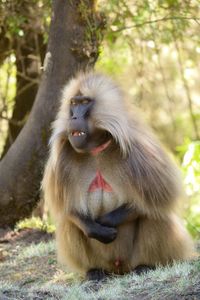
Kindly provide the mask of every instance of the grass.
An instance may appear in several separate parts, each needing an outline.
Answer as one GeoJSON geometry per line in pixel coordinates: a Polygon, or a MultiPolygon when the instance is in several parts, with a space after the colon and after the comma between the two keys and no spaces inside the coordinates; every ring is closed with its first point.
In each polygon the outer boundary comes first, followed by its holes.
{"type": "Polygon", "coordinates": [[[11,299],[19,300],[24,299],[44,300],[48,299],[75,300],[127,300],[131,299],[144,300],[159,300],[200,299],[200,259],[188,262],[176,263],[172,266],[160,267],[141,276],[138,276],[133,273],[122,276],[114,276],[103,282],[97,283],[87,281],[75,274],[63,270],[57,263],[55,250],[55,242],[51,234],[45,233],[43,224],[34,219],[30,221],[26,220],[23,224],[19,224],[18,232],[16,236],[16,240],[13,236],[9,242],[0,244],[0,299],[4,300],[11,299]],[[22,229],[33,226],[36,229],[22,229]]]}
{"type": "Polygon", "coordinates": [[[29,246],[23,249],[24,250],[20,253],[18,258],[21,259],[25,258],[38,257],[46,256],[55,252],[55,245],[54,241],[51,241],[47,243],[43,242],[38,243],[40,244],[32,244],[29,246]]]}
{"type": "Polygon", "coordinates": [[[37,244],[31,244],[25,245],[22,241],[13,245],[9,245],[7,251],[9,254],[5,261],[0,263],[0,273],[1,277],[0,284],[0,299],[44,299],[91,300],[95,300],[108,299],[112,300],[141,299],[163,299],[200,299],[200,260],[195,260],[191,262],[176,263],[172,266],[157,269],[141,276],[138,276],[133,273],[123,276],[115,276],[102,283],[93,283],[88,281],[84,281],[75,274],[64,272],[57,263],[55,252],[55,244],[53,240],[46,242],[41,242],[37,244]]]}

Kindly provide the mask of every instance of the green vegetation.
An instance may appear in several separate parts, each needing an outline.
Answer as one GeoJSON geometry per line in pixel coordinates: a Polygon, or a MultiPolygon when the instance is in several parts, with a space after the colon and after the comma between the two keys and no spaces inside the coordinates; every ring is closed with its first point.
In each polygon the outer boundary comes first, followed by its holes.
{"type": "Polygon", "coordinates": [[[13,243],[4,245],[4,250],[7,254],[4,263],[0,262],[0,271],[2,275],[0,282],[0,298],[3,299],[59,299],[76,300],[89,299],[93,300],[98,299],[123,299],[144,299],[148,300],[163,299],[198,299],[199,295],[199,288],[200,281],[199,277],[200,265],[198,259],[191,262],[177,263],[170,267],[163,268],[161,267],[144,275],[138,276],[133,273],[123,276],[114,276],[101,283],[94,283],[86,281],[72,273],[64,272],[57,263],[55,253],[55,243],[51,240],[47,242],[40,242],[36,244],[34,240],[27,242],[26,238],[16,241],[13,248],[13,243]]]}
{"type": "MultiPolygon", "coordinates": [[[[199,96],[200,92],[199,81],[200,42],[199,31],[200,17],[198,0],[187,1],[175,0],[177,1],[165,0],[154,1],[150,0],[140,1],[109,0],[111,1],[99,0],[96,8],[101,10],[101,14],[106,20],[106,27],[104,31],[104,38],[100,50],[100,55],[95,68],[111,75],[120,83],[126,92],[130,102],[135,104],[142,112],[142,116],[156,132],[165,146],[175,157],[182,169],[184,180],[184,186],[187,196],[184,203],[185,209],[185,219],[188,228],[195,238],[199,238],[200,232],[200,138],[200,113],[199,96]]],[[[17,85],[17,79],[29,77],[28,69],[30,65],[24,65],[24,72],[18,69],[22,57],[20,52],[4,48],[0,57],[0,153],[2,152],[6,138],[9,137],[8,122],[12,124],[21,124],[27,117],[27,111],[18,120],[12,119],[12,112],[15,106],[15,95],[21,93],[28,88],[29,82],[24,86],[17,85]]],[[[0,21],[2,32],[6,31],[5,42],[9,39],[11,46],[16,42],[21,47],[26,35],[35,22],[32,18],[31,10],[37,11],[37,18],[38,22],[37,33],[42,34],[43,46],[37,41],[37,47],[43,47],[47,40],[47,31],[50,21],[50,1],[44,0],[26,3],[26,9],[21,10],[21,15],[19,12],[23,2],[14,1],[12,10],[9,2],[5,0],[0,6],[0,12],[4,12],[0,21]]],[[[83,5],[78,8],[85,20],[89,20],[87,8],[83,5]]],[[[42,63],[37,51],[30,55],[31,59],[36,60],[42,63]]],[[[42,228],[46,225],[35,219],[35,227],[42,228]]],[[[99,30],[98,25],[88,29],[99,30]]],[[[33,79],[30,75],[30,84],[33,79]]],[[[25,44],[30,41],[24,40],[25,44]]]]}
{"type": "Polygon", "coordinates": [[[16,91],[16,72],[15,61],[15,57],[12,53],[8,58],[7,57],[1,66],[0,64],[0,153],[1,153],[3,149],[4,141],[7,135],[8,125],[8,120],[11,118],[14,104],[14,98],[16,91]]]}
{"type": "Polygon", "coordinates": [[[45,220],[41,220],[41,218],[37,217],[30,217],[32,218],[27,218],[21,221],[16,224],[16,231],[18,231],[22,229],[30,228],[37,229],[50,233],[54,232],[55,231],[55,227],[50,220],[50,219],[45,220]]]}
{"type": "MultiPolygon", "coordinates": [[[[100,55],[96,65],[97,70],[107,73],[117,80],[123,88],[129,101],[141,110],[142,117],[153,129],[159,137],[167,150],[176,160],[182,171],[184,188],[186,195],[184,202],[184,215],[187,228],[196,240],[200,239],[200,96],[199,73],[200,49],[200,12],[198,0],[146,0],[142,1],[122,0],[98,0],[96,8],[101,10],[100,16],[101,22],[93,23],[93,17],[88,15],[87,6],[79,6],[82,19],[89,27],[85,37],[88,48],[95,37],[102,36],[103,40],[100,50],[100,55]],[[106,29],[102,32],[101,27],[103,19],[106,19],[106,29]]],[[[125,276],[114,276],[103,283],[95,284],[85,282],[75,274],[65,272],[57,263],[55,251],[55,243],[51,238],[55,228],[49,220],[33,217],[19,222],[16,227],[10,242],[2,242],[0,249],[0,299],[82,299],[135,299],[139,300],[160,299],[199,299],[199,280],[200,264],[199,260],[175,264],[171,267],[161,268],[139,277],[132,273],[125,276]]],[[[12,132],[14,126],[21,127],[28,118],[32,104],[27,105],[27,97],[34,99],[37,90],[32,88],[39,83],[48,36],[48,32],[51,16],[51,0],[16,1],[3,0],[0,4],[0,156],[3,152],[6,142],[12,143],[18,133],[16,129],[12,132]],[[12,114],[16,108],[15,118],[12,114]]]]}
{"type": "Polygon", "coordinates": [[[50,241],[49,243],[40,242],[40,243],[35,245],[33,244],[32,244],[24,249],[20,254],[19,257],[21,259],[29,258],[39,256],[39,257],[46,256],[55,252],[55,243],[54,241],[50,241]]]}
{"type": "Polygon", "coordinates": [[[181,156],[183,156],[182,163],[182,168],[184,176],[184,184],[186,192],[188,196],[189,201],[186,206],[186,213],[185,218],[187,226],[192,235],[196,238],[200,238],[200,141],[192,142],[188,140],[184,145],[178,147],[181,156]]]}

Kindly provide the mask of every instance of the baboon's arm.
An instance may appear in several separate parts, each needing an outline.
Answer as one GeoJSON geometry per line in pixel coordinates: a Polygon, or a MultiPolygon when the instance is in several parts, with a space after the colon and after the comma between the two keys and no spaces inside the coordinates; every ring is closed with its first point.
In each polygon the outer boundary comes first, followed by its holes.
{"type": "Polygon", "coordinates": [[[68,220],[69,220],[75,225],[84,233],[86,237],[95,239],[105,244],[110,243],[116,238],[117,234],[117,229],[111,226],[105,226],[98,223],[88,216],[85,216],[79,213],[76,213],[68,215],[68,220]]]}
{"type": "Polygon", "coordinates": [[[96,220],[99,224],[104,225],[102,226],[114,227],[114,228],[118,226],[126,223],[131,222],[136,219],[139,215],[135,208],[130,208],[127,204],[123,204],[123,205],[112,211],[103,215],[96,220]]]}

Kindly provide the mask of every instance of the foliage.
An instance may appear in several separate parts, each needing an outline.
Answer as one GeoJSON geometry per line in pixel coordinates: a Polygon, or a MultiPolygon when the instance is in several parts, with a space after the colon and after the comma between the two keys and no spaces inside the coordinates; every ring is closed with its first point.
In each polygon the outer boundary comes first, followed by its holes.
{"type": "Polygon", "coordinates": [[[175,1],[164,0],[160,1],[131,1],[117,0],[103,1],[99,1],[107,17],[107,28],[105,37],[99,62],[97,64],[97,69],[107,71],[117,78],[134,101],[144,112],[146,118],[151,125],[158,133],[165,144],[174,152],[177,145],[183,144],[185,138],[198,139],[200,127],[200,108],[198,104],[200,89],[198,84],[199,70],[198,64],[200,57],[200,39],[198,33],[200,24],[199,1],[183,1],[179,0],[175,1]]]}
{"type": "MultiPolygon", "coordinates": [[[[48,0],[41,1],[31,0],[32,1],[22,0],[18,1],[14,0],[4,0],[0,2],[0,73],[3,72],[4,66],[8,61],[10,59],[9,65],[11,69],[14,68],[16,77],[15,92],[12,97],[12,107],[8,106],[9,98],[8,91],[13,91],[12,84],[2,84],[5,86],[0,86],[0,128],[2,128],[3,133],[0,139],[0,154],[4,155],[17,136],[26,121],[35,98],[36,90],[41,72],[41,66],[44,58],[47,39],[47,31],[49,27],[50,19],[50,1],[48,0]]],[[[5,78],[10,76],[9,68],[6,75],[5,73],[5,78]]]]}
{"type": "MultiPolygon", "coordinates": [[[[194,139],[199,138],[200,114],[200,109],[198,105],[198,95],[200,91],[198,83],[198,64],[200,57],[200,40],[198,32],[200,24],[199,4],[198,0],[183,1],[179,0],[174,1],[166,0],[154,1],[150,0],[140,1],[109,0],[111,1],[99,0],[96,8],[101,10],[107,21],[104,40],[101,49],[101,55],[96,68],[107,73],[118,79],[135,103],[145,112],[145,117],[160,136],[162,140],[171,150],[175,151],[176,146],[182,144],[187,137],[194,139]]],[[[25,37],[24,33],[35,24],[40,24],[40,31],[43,27],[43,39],[47,41],[47,31],[50,20],[50,0],[33,1],[16,1],[4,0],[0,7],[3,12],[0,23],[6,31],[6,36],[13,42],[14,34],[20,36],[21,41],[25,37]],[[37,10],[37,16],[33,14],[33,10],[37,10]]],[[[85,19],[89,12],[85,9],[84,13],[85,19]]]]}
{"type": "Polygon", "coordinates": [[[55,227],[51,222],[49,219],[45,220],[40,219],[42,218],[36,217],[30,217],[32,218],[27,218],[23,220],[18,222],[16,225],[16,230],[19,230],[27,228],[33,228],[42,230],[50,233],[55,231],[55,227]]]}
{"type": "Polygon", "coordinates": [[[0,99],[0,112],[3,113],[2,110],[2,106],[3,102],[6,102],[6,107],[7,107],[6,111],[8,114],[8,118],[12,111],[13,101],[13,100],[16,90],[16,68],[14,62],[15,64],[15,56],[11,54],[4,62],[2,66],[1,65],[0,80],[0,92],[1,90],[0,99]]]}
{"type": "MultiPolygon", "coordinates": [[[[101,54],[96,66],[97,69],[110,74],[124,87],[131,101],[143,111],[144,117],[157,133],[168,149],[181,158],[184,177],[184,185],[189,198],[186,207],[186,222],[189,229],[195,237],[199,237],[200,223],[199,213],[200,199],[200,177],[199,173],[200,153],[199,147],[200,125],[200,111],[199,100],[200,88],[199,83],[200,39],[199,33],[200,19],[199,0],[161,0],[157,1],[149,0],[142,1],[120,0],[98,0],[97,6],[103,13],[107,20],[107,26],[104,32],[105,36],[101,48],[101,54]],[[176,149],[179,144],[178,153],[176,149]]],[[[16,59],[13,55],[12,49],[16,42],[23,44],[26,35],[31,28],[42,34],[45,43],[48,37],[47,31],[50,21],[50,10],[51,4],[49,0],[32,1],[22,0],[3,0],[0,4],[0,130],[0,154],[7,133],[8,121],[11,117],[14,104],[14,97],[17,89],[16,80],[17,76],[16,59]],[[10,46],[4,49],[5,45],[10,46]]],[[[87,8],[82,9],[82,14],[87,18],[87,8]]],[[[34,226],[44,227],[37,219],[34,226]]],[[[90,34],[97,28],[88,28],[90,34]]],[[[91,34],[87,39],[91,40],[91,34]]],[[[21,57],[17,57],[20,62],[21,57]]]]}
{"type": "Polygon", "coordinates": [[[184,176],[184,183],[186,192],[188,196],[189,201],[186,207],[186,216],[185,216],[187,227],[194,237],[200,238],[200,141],[190,142],[192,141],[187,140],[184,145],[178,148],[181,157],[183,157],[182,162],[182,168],[184,176]]]}
{"type": "Polygon", "coordinates": [[[14,103],[14,98],[16,90],[16,72],[15,61],[15,57],[12,53],[10,56],[6,58],[0,69],[0,138],[0,154],[3,148],[3,143],[6,136],[7,128],[7,122],[10,118],[12,116],[12,112],[14,103]]]}
{"type": "Polygon", "coordinates": [[[6,37],[12,41],[14,35],[16,35],[23,38],[25,32],[28,28],[34,19],[36,22],[36,17],[34,13],[37,11],[37,24],[33,25],[37,31],[38,21],[41,20],[43,25],[44,31],[44,35],[46,34],[46,30],[49,26],[50,20],[50,14],[51,0],[39,0],[41,1],[34,0],[30,1],[24,0],[4,0],[0,2],[0,26],[3,30],[6,29],[6,37]]]}
{"type": "Polygon", "coordinates": [[[200,141],[190,142],[192,141],[187,140],[185,144],[179,147],[178,148],[180,152],[184,153],[182,165],[182,168],[184,172],[185,176],[185,180],[184,180],[186,187],[186,191],[188,195],[191,195],[200,192],[200,141]]]}
{"type": "MultiPolygon", "coordinates": [[[[131,100],[144,111],[144,116],[155,130],[168,148],[181,159],[184,178],[184,184],[188,197],[185,216],[187,227],[196,239],[200,237],[200,148],[199,135],[200,117],[199,98],[200,88],[198,83],[199,79],[200,44],[199,28],[200,20],[198,0],[146,0],[142,1],[120,0],[99,0],[99,5],[107,19],[107,26],[99,60],[97,64],[97,69],[108,73],[115,77],[129,94],[131,100]]],[[[162,268],[139,277],[132,273],[126,276],[117,276],[98,286],[87,282],[77,284],[77,276],[66,274],[57,266],[54,242],[42,243],[31,245],[19,240],[13,248],[13,243],[3,243],[8,256],[2,258],[1,265],[0,298],[27,299],[134,299],[164,299],[199,298],[199,278],[200,264],[198,260],[191,262],[177,263],[170,267],[162,268]]],[[[12,113],[17,86],[16,79],[18,74],[16,61],[13,56],[13,48],[16,43],[23,44],[26,35],[32,27],[36,31],[41,32],[45,44],[48,37],[47,30],[50,20],[50,0],[2,0],[0,5],[0,153],[4,138],[7,134],[7,125],[12,113]]],[[[44,231],[54,232],[54,228],[48,221],[42,221],[38,218],[32,218],[21,221],[17,225],[18,234],[22,228],[38,228],[44,231]]],[[[16,60],[21,61],[22,56],[18,56],[16,60]]],[[[25,71],[22,75],[28,75],[25,71]]],[[[90,34],[88,40],[92,39],[90,34]]]]}
{"type": "Polygon", "coordinates": [[[199,179],[200,157],[199,145],[200,127],[200,113],[199,98],[200,90],[198,82],[199,78],[200,39],[198,34],[200,23],[199,1],[164,0],[156,1],[147,0],[143,1],[113,1],[101,1],[108,17],[108,25],[100,59],[97,64],[97,69],[108,72],[122,84],[132,102],[142,110],[144,117],[157,133],[165,145],[177,156],[181,158],[184,177],[184,187],[188,196],[185,207],[185,213],[186,225],[194,237],[199,238],[200,222],[200,183],[199,179]]]}

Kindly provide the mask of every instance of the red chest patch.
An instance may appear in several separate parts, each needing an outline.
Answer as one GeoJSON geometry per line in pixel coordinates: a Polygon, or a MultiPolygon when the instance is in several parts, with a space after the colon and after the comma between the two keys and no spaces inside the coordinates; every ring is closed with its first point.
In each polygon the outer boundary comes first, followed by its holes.
{"type": "Polygon", "coordinates": [[[107,192],[111,192],[113,191],[111,186],[105,181],[100,172],[101,171],[97,171],[96,175],[94,179],[91,183],[89,187],[88,192],[93,192],[99,189],[103,190],[107,192]]]}

